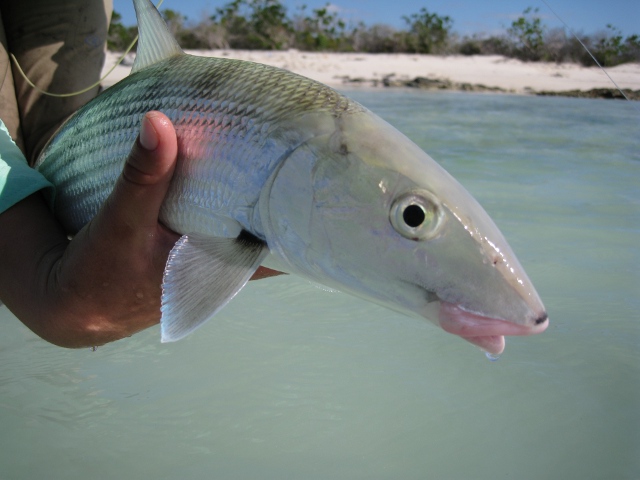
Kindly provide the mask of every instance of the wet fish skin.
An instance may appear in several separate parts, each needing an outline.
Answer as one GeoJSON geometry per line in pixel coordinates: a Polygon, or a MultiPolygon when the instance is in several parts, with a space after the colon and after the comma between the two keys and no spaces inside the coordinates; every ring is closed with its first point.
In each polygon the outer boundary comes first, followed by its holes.
{"type": "Polygon", "coordinates": [[[109,89],[74,115],[56,134],[37,163],[37,168],[58,187],[55,213],[69,232],[76,232],[94,216],[112,189],[138,133],[142,115],[151,110],[162,111],[170,118],[178,134],[180,160],[160,219],[175,231],[230,236],[239,233],[238,226],[225,221],[226,230],[219,231],[220,225],[210,225],[200,221],[222,210],[235,212],[234,219],[251,232],[250,208],[257,203],[260,190],[281,159],[298,145],[318,133],[317,126],[303,120],[324,115],[330,117],[365,111],[364,107],[323,85],[306,78],[269,66],[235,60],[182,55],[173,57],[131,75],[109,89]],[[188,211],[191,206],[199,206],[199,211],[188,211]]]}
{"type": "Polygon", "coordinates": [[[57,188],[55,213],[70,233],[80,230],[96,213],[112,189],[138,133],[141,117],[149,110],[160,110],[172,120],[178,136],[179,161],[159,219],[182,236],[170,254],[163,283],[162,341],[180,339],[224,307],[238,293],[260,264],[295,274],[428,320],[494,354],[504,349],[504,335],[525,335],[542,332],[548,324],[543,304],[499,229],[466,190],[413,142],[358,103],[317,82],[274,67],[228,59],[195,57],[182,53],[149,0],[134,0],[140,25],[140,46],[132,74],[82,108],[62,126],[41,155],[37,167],[57,188]]]}

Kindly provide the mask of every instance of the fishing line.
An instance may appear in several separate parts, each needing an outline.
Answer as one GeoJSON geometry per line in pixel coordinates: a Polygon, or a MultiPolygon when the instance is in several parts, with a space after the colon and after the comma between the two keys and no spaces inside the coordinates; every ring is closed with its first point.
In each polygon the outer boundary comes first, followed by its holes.
{"type": "Polygon", "coordinates": [[[96,82],[81,90],[69,93],[61,93],[63,94],[49,92],[42,89],[33,83],[27,76],[19,64],[19,63],[15,56],[10,52],[10,56],[22,77],[30,86],[40,93],[44,95],[59,98],[64,98],[79,95],[89,91],[100,84],[104,80],[120,65],[126,56],[134,46],[138,39],[137,35],[123,54],[108,72],[96,82]]]}
{"type": "MultiPolygon", "coordinates": [[[[139,37],[137,34],[133,40],[122,55],[109,71],[102,77],[98,81],[83,89],[75,92],[59,94],[46,91],[34,84],[27,76],[19,64],[19,63],[15,56],[11,53],[9,54],[19,72],[28,85],[35,89],[38,92],[43,95],[59,98],[63,98],[70,97],[82,94],[100,85],[100,83],[104,80],[123,62],[127,55],[135,45],[139,37]]],[[[161,6],[164,0],[160,0],[156,6],[157,9],[161,6]]]]}
{"type": "MultiPolygon", "coordinates": [[[[31,81],[25,74],[14,55],[10,53],[10,56],[24,80],[33,88],[40,93],[44,95],[61,98],[75,96],[86,92],[97,86],[111,74],[124,60],[126,56],[134,46],[138,39],[138,34],[134,39],[123,54],[109,71],[95,83],[79,91],[65,94],[59,94],[48,92],[40,88],[31,81]]],[[[581,45],[593,60],[595,64],[599,67],[616,88],[627,101],[631,101],[620,87],[607,71],[600,63],[590,50],[574,31],[570,27],[550,5],[546,0],[540,0],[563,25],[569,32],[581,45]]],[[[164,0],[160,0],[156,7],[158,9],[164,0]]]]}
{"type": "Polygon", "coordinates": [[[589,49],[578,36],[560,16],[556,12],[549,4],[546,0],[539,0],[547,6],[547,7],[564,26],[569,32],[580,44],[590,56],[598,67],[600,68],[627,101],[631,101],[630,100],[607,71],[599,62],[589,49]]]}

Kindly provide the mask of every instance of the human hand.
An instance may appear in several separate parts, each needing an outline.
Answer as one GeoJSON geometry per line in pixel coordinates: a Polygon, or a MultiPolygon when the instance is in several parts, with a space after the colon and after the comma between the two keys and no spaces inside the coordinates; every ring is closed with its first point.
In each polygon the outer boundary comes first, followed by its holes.
{"type": "MultiPolygon", "coordinates": [[[[177,154],[177,141],[175,131],[167,117],[158,112],[150,112],[143,118],[140,135],[135,143],[112,193],[93,220],[81,230],[67,246],[62,256],[56,261],[51,273],[52,284],[56,287],[55,316],[67,315],[64,337],[77,330],[77,338],[89,332],[100,332],[88,344],[103,343],[127,336],[157,323],[159,319],[162,277],[168,254],[179,236],[158,222],[159,211],[174,171],[177,154]]],[[[87,344],[82,341],[78,346],[87,344]]]]}
{"type": "MultiPolygon", "coordinates": [[[[151,112],[144,117],[139,138],[136,142],[112,193],[94,219],[69,242],[61,228],[39,195],[33,195],[0,215],[0,296],[17,317],[42,338],[61,346],[76,347],[99,345],[131,335],[158,322],[160,318],[161,283],[165,264],[170,251],[179,236],[158,222],[158,215],[175,167],[177,152],[177,141],[175,131],[168,118],[159,112],[151,112]]],[[[252,278],[263,278],[279,273],[261,267],[252,278]]]]}

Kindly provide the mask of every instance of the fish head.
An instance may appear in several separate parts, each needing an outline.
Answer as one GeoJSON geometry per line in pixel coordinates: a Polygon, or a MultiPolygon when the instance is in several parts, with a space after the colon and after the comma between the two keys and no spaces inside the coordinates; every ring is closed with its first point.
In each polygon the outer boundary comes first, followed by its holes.
{"type": "Polygon", "coordinates": [[[288,269],[320,283],[363,297],[396,310],[422,317],[493,354],[501,353],[504,348],[504,335],[527,335],[542,332],[548,323],[544,307],[535,289],[500,231],[478,202],[453,177],[416,145],[394,128],[372,113],[366,111],[331,119],[329,128],[325,118],[323,132],[300,145],[283,163],[260,202],[268,212],[265,231],[269,247],[288,269]]]}

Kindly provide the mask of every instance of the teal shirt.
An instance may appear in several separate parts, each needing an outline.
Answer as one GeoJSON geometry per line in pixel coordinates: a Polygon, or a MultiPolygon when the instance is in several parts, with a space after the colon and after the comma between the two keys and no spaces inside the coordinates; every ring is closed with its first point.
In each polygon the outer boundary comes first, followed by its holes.
{"type": "Polygon", "coordinates": [[[53,197],[54,188],[52,184],[46,180],[44,176],[29,166],[24,156],[12,139],[4,124],[0,119],[0,213],[1,213],[30,195],[40,190],[45,189],[49,190],[49,198],[53,197]]]}

